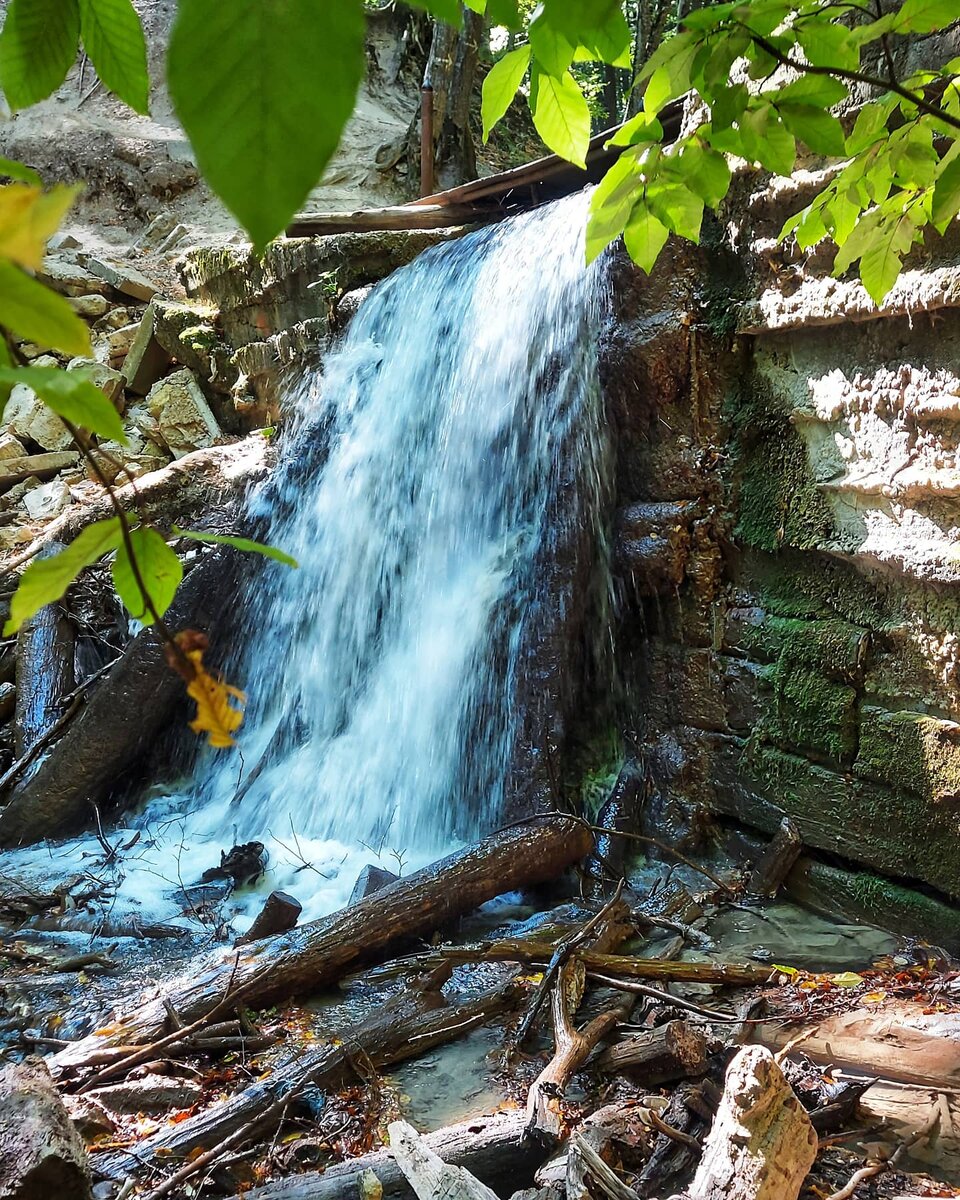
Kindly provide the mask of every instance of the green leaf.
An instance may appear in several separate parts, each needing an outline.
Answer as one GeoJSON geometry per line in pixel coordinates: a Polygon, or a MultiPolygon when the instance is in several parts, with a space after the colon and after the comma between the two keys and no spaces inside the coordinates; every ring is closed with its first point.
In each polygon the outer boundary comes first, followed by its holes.
{"type": "Polygon", "coordinates": [[[531,22],[528,28],[529,42],[538,64],[543,71],[553,76],[560,77],[570,66],[574,59],[575,45],[557,28],[551,22],[546,10],[541,9],[531,22]]]}
{"type": "Polygon", "coordinates": [[[177,19],[171,35],[167,68],[169,90],[178,116],[189,137],[204,178],[248,230],[258,251],[279,234],[316,184],[337,147],[366,68],[363,0],[341,0],[324,4],[320,20],[316,0],[230,0],[226,4],[204,0],[179,0],[177,19]]]}
{"type": "Polygon", "coordinates": [[[889,107],[876,101],[863,105],[858,114],[853,129],[847,140],[846,153],[851,156],[859,153],[887,135],[886,125],[889,117],[889,107]]]}
{"type": "Polygon", "coordinates": [[[149,109],[149,82],[146,45],[140,20],[130,0],[80,0],[81,35],[85,51],[104,85],[138,113],[147,114],[149,109]]]}
{"type": "Polygon", "coordinates": [[[683,176],[689,188],[707,205],[714,209],[721,202],[728,192],[731,180],[731,173],[726,159],[723,155],[709,147],[691,144],[682,150],[680,160],[683,176]]]}
{"type": "MultiPolygon", "coordinates": [[[[464,0],[466,7],[472,11],[486,15],[491,26],[507,27],[512,30],[518,30],[522,28],[523,22],[519,13],[517,0],[464,0]]],[[[448,0],[439,0],[445,4],[448,0]]]]}
{"type": "Polygon", "coordinates": [[[575,59],[580,60],[581,49],[586,51],[589,59],[606,63],[612,66],[626,69],[632,67],[632,37],[630,28],[622,11],[618,8],[614,8],[607,19],[601,24],[583,34],[575,59]]]}
{"type": "Polygon", "coordinates": [[[507,111],[522,82],[530,63],[531,55],[531,46],[522,46],[505,54],[492,68],[483,81],[481,110],[483,130],[483,141],[487,141],[490,132],[507,111]]]}
{"type": "Polygon", "coordinates": [[[776,102],[778,106],[785,103],[792,104],[811,105],[826,109],[831,108],[842,101],[848,94],[848,87],[838,79],[827,76],[807,74],[777,91],[776,102]]]}
{"type": "Polygon", "coordinates": [[[35,186],[42,186],[42,180],[37,172],[23,164],[0,156],[0,177],[5,177],[14,180],[31,184],[35,186]]]}
{"type": "Polygon", "coordinates": [[[62,418],[104,438],[126,444],[126,437],[120,416],[106,395],[79,369],[68,371],[53,367],[27,367],[0,369],[0,383],[24,384],[30,387],[50,409],[62,418]]]}
{"type": "Polygon", "coordinates": [[[0,260],[0,324],[20,338],[32,341],[41,346],[75,356],[90,356],[92,352],[89,329],[74,312],[64,298],[51,291],[9,262],[0,260]]]}
{"type": "Polygon", "coordinates": [[[22,624],[46,605],[59,600],[83,569],[117,547],[122,535],[120,521],[116,516],[86,526],[70,545],[55,555],[35,559],[25,571],[11,601],[10,616],[4,627],[4,637],[17,633],[22,624]]]}
{"type": "Polygon", "coordinates": [[[703,200],[683,184],[658,181],[647,188],[646,198],[649,209],[667,229],[686,239],[696,243],[699,239],[704,207],[703,200]]]}
{"type": "Polygon", "coordinates": [[[131,616],[148,624],[153,622],[153,609],[159,617],[163,616],[172,602],[183,576],[183,567],[177,555],[167,545],[162,535],[151,526],[139,526],[130,532],[130,543],[136,566],[136,573],[127,547],[122,541],[118,549],[112,572],[115,589],[131,616]],[[141,582],[151,603],[145,601],[141,582]]]}
{"type": "Polygon", "coordinates": [[[860,265],[860,274],[861,280],[868,293],[877,305],[881,304],[884,298],[893,286],[899,276],[901,268],[901,257],[891,236],[885,235],[862,254],[860,265]]]}
{"type": "Polygon", "coordinates": [[[574,45],[580,44],[597,29],[607,25],[620,10],[619,0],[543,0],[543,11],[554,28],[563,34],[574,45]]]}
{"type": "Polygon", "coordinates": [[[642,201],[636,204],[624,231],[624,242],[632,260],[648,274],[652,271],[658,257],[669,236],[669,231],[642,201]]]}
{"type": "Polygon", "coordinates": [[[663,136],[663,130],[660,122],[645,111],[641,111],[621,126],[612,138],[607,141],[606,146],[626,146],[649,143],[662,140],[663,136]]]}
{"type": "Polygon", "coordinates": [[[814,153],[834,157],[842,156],[845,151],[845,134],[839,120],[830,113],[821,108],[805,105],[784,104],[777,100],[776,107],[785,126],[814,153]]]}
{"type": "Polygon", "coordinates": [[[752,161],[758,162],[775,174],[785,177],[791,176],[796,160],[796,146],[794,138],[771,106],[767,105],[761,109],[745,112],[739,122],[744,147],[752,161]]]}
{"type": "Polygon", "coordinates": [[[48,96],[60,86],[76,58],[80,31],[80,22],[77,0],[11,0],[0,37],[0,83],[12,109],[22,109],[38,102],[48,96]]]}
{"type": "Polygon", "coordinates": [[[569,71],[557,78],[545,73],[534,62],[531,72],[530,108],[535,126],[544,143],[555,153],[578,166],[585,167],[585,158],[590,138],[591,120],[588,104],[579,86],[569,71]]]}
{"type": "Polygon", "coordinates": [[[872,247],[881,243],[885,235],[879,226],[882,214],[879,209],[873,209],[862,215],[839,250],[834,261],[833,274],[838,277],[845,273],[851,265],[872,247]]]}
{"type": "Polygon", "coordinates": [[[957,20],[958,14],[956,0],[906,0],[896,17],[893,27],[897,33],[930,33],[948,26],[957,20]]]}
{"type": "Polygon", "coordinates": [[[642,169],[635,150],[631,149],[624,152],[609,169],[592,193],[586,233],[586,258],[588,264],[596,259],[603,250],[623,232],[635,204],[638,191],[642,188],[642,169]]]}
{"type": "Polygon", "coordinates": [[[214,534],[206,532],[183,530],[174,525],[172,532],[175,536],[188,538],[200,542],[230,546],[244,552],[255,553],[268,557],[293,568],[299,568],[299,563],[295,558],[276,547],[239,536],[214,534]]]}
{"type": "Polygon", "coordinates": [[[852,39],[849,30],[840,24],[835,24],[825,20],[807,23],[797,30],[797,38],[809,63],[814,66],[835,67],[854,71],[859,65],[859,51],[852,39]]]}
{"type": "Polygon", "coordinates": [[[960,211],[960,158],[955,157],[941,169],[933,192],[932,209],[932,220],[939,233],[943,234],[960,211]]]}

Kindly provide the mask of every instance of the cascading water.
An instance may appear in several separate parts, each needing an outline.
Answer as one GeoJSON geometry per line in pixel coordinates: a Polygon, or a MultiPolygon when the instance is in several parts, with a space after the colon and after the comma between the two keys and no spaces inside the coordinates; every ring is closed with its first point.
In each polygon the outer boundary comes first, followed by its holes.
{"type": "Polygon", "coordinates": [[[192,881],[234,841],[261,840],[271,852],[268,888],[287,887],[313,916],[342,904],[370,852],[395,870],[394,850],[413,868],[497,824],[515,767],[525,664],[545,612],[560,616],[575,601],[573,577],[544,570],[575,530],[587,529],[595,554],[602,545],[603,431],[596,366],[597,341],[607,300],[603,266],[584,266],[585,195],[580,195],[432,249],[373,289],[325,366],[290,389],[292,415],[279,472],[250,504],[269,523],[269,540],[299,559],[298,571],[270,563],[246,600],[241,656],[229,673],[250,695],[241,754],[204,752],[190,784],[151,799],[133,823],[145,832],[120,892],[156,913],[169,886],[192,881]]]}

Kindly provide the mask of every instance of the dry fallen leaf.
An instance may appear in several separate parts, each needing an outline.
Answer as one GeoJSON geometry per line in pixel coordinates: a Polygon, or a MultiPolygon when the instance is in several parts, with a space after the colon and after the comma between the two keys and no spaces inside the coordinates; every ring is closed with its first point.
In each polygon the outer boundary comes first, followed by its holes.
{"type": "Polygon", "coordinates": [[[243,692],[209,673],[203,663],[203,656],[209,645],[206,635],[194,630],[186,630],[175,635],[176,651],[170,646],[167,650],[167,661],[187,681],[187,693],[197,704],[197,714],[189,726],[194,732],[208,734],[208,744],[216,748],[228,748],[235,744],[233,735],[243,722],[246,697],[243,692]]]}

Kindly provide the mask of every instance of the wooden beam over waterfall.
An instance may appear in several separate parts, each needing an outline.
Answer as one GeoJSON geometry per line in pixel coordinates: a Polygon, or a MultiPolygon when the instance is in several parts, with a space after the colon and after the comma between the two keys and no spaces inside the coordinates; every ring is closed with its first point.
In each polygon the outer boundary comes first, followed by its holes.
{"type": "MultiPolygon", "coordinates": [[[[287,237],[308,237],[357,232],[436,229],[487,223],[565,196],[599,181],[622,151],[620,146],[608,147],[607,143],[622,126],[617,125],[594,136],[589,143],[585,170],[553,154],[523,165],[431,195],[404,205],[365,209],[352,212],[324,212],[299,214],[286,230],[287,237]]],[[[673,102],[660,115],[665,141],[673,141],[679,134],[682,112],[681,102],[673,102]]]]}

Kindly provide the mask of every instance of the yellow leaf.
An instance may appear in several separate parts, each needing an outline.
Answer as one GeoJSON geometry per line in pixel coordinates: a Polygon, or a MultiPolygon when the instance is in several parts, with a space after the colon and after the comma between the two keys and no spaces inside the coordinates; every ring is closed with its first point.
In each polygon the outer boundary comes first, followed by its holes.
{"type": "Polygon", "coordinates": [[[865,1004],[873,1004],[882,1003],[885,999],[887,994],[886,991],[882,989],[868,993],[861,998],[861,1002],[865,1004]]]}
{"type": "MultiPolygon", "coordinates": [[[[195,733],[207,733],[209,745],[218,748],[226,748],[235,745],[233,735],[242,723],[244,715],[245,694],[238,689],[210,675],[203,666],[202,662],[198,662],[196,676],[187,688],[188,695],[197,702],[197,716],[189,725],[195,733]]],[[[199,652],[193,652],[200,658],[199,652]]]]}
{"type": "Polygon", "coordinates": [[[830,981],[839,987],[848,988],[856,987],[864,982],[863,977],[853,972],[848,971],[830,976],[830,981]]]}
{"type": "Polygon", "coordinates": [[[798,975],[799,973],[797,969],[789,966],[774,964],[772,969],[791,978],[798,975]]]}
{"type": "Polygon", "coordinates": [[[40,267],[48,240],[57,229],[81,189],[77,186],[58,185],[48,191],[29,184],[11,183],[0,188],[0,255],[28,269],[35,270],[40,267]]]}

